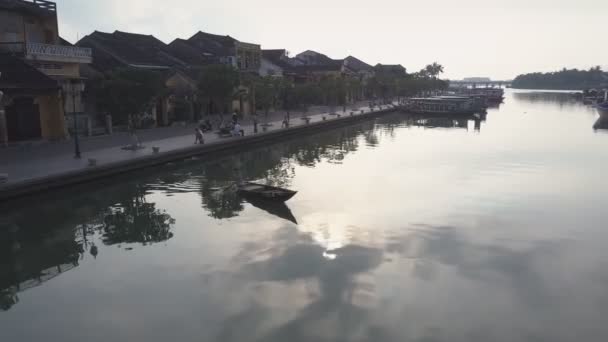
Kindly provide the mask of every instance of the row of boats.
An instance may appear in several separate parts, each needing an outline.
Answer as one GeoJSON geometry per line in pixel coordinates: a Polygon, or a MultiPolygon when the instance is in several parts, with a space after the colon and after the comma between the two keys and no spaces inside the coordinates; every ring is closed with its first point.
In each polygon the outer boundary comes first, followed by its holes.
{"type": "Polygon", "coordinates": [[[479,89],[469,89],[453,94],[428,97],[411,98],[402,103],[402,109],[407,112],[417,114],[429,114],[436,115],[440,114],[455,115],[471,115],[485,112],[489,106],[502,103],[504,99],[504,90],[499,88],[483,88],[479,89]]]}

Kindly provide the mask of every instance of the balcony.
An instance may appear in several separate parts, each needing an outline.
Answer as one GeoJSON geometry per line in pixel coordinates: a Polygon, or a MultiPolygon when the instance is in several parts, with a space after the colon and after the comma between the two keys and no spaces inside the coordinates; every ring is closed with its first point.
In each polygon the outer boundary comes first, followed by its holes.
{"type": "Polygon", "coordinates": [[[43,0],[33,0],[33,3],[42,9],[55,12],[56,10],[56,3],[54,2],[43,0]]]}
{"type": "Polygon", "coordinates": [[[71,46],[55,45],[36,43],[26,43],[26,59],[54,62],[87,63],[88,64],[92,62],[92,50],[89,48],[83,48],[71,46]]]}
{"type": "Polygon", "coordinates": [[[8,53],[22,56],[29,60],[45,62],[76,63],[83,63],[88,64],[92,62],[92,50],[88,48],[83,48],[70,46],[35,43],[12,42],[8,43],[0,43],[0,52],[8,53]]]}

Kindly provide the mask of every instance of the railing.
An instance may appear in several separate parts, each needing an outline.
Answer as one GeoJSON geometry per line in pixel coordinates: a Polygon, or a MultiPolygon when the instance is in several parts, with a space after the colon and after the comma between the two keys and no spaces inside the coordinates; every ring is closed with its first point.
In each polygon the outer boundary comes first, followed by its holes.
{"type": "Polygon", "coordinates": [[[59,62],[65,62],[88,63],[92,63],[92,50],[89,48],[85,48],[70,46],[47,44],[39,43],[7,42],[0,42],[0,53],[5,53],[22,56],[32,60],[59,62]]]}
{"type": "Polygon", "coordinates": [[[43,0],[33,0],[33,3],[42,9],[50,11],[56,11],[56,3],[54,2],[43,0]]]}
{"type": "Polygon", "coordinates": [[[92,50],[89,48],[84,48],[69,46],[34,43],[27,43],[26,46],[27,56],[36,59],[46,60],[65,61],[63,60],[77,61],[85,63],[90,63],[92,59],[92,50]]]}

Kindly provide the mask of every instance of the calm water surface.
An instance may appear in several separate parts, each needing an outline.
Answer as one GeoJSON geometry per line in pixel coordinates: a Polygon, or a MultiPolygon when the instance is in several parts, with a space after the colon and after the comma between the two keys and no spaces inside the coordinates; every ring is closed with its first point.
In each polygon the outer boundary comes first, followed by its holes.
{"type": "Polygon", "coordinates": [[[594,110],[570,100],[569,95],[509,92],[504,105],[489,110],[486,121],[438,119],[424,121],[398,113],[371,121],[214,160],[191,160],[31,199],[0,208],[0,341],[510,341],[608,341],[608,182],[608,135],[592,128],[598,116],[594,110]],[[237,178],[260,180],[298,190],[299,194],[283,208],[247,203],[225,186],[237,178]]]}

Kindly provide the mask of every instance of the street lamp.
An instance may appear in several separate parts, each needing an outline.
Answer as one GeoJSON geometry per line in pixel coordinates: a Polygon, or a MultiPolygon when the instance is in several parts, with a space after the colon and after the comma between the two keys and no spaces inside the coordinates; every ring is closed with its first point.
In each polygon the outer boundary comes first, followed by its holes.
{"type": "MultiPolygon", "coordinates": [[[[4,97],[4,93],[0,90],[0,146],[7,146],[8,142],[8,136],[6,119],[5,114],[4,107],[2,102],[4,97]]],[[[2,74],[0,71],[0,78],[2,74]]]]}
{"type": "Polygon", "coordinates": [[[72,104],[73,110],[72,112],[74,124],[74,136],[75,150],[75,154],[74,158],[79,159],[81,158],[81,154],[80,149],[78,133],[77,115],[76,104],[76,100],[77,94],[82,94],[86,88],[84,84],[81,80],[75,79],[71,79],[69,85],[69,86],[64,87],[64,92],[71,93],[72,97],[72,104]]]}

